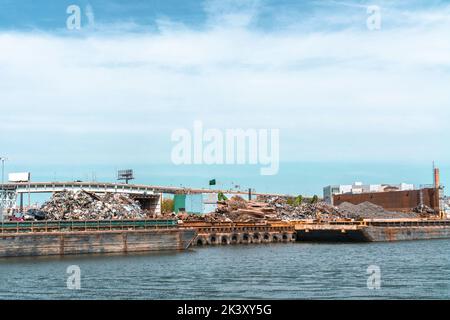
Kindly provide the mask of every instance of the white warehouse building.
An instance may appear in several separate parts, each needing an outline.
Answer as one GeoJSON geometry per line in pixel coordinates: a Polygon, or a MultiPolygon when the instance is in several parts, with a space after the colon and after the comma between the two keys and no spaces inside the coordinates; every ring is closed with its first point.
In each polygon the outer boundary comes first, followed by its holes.
{"type": "Polygon", "coordinates": [[[415,188],[413,184],[402,183],[400,184],[380,184],[366,185],[361,182],[356,182],[351,185],[332,185],[324,187],[323,191],[324,201],[328,203],[333,204],[333,195],[344,194],[356,194],[367,193],[380,192],[397,191],[401,191],[414,190],[415,188]]]}

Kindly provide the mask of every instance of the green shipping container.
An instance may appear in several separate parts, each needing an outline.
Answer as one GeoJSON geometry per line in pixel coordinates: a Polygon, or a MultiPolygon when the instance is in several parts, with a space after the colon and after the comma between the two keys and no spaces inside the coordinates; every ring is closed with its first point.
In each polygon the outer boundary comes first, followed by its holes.
{"type": "Polygon", "coordinates": [[[175,213],[177,213],[181,210],[185,210],[186,208],[186,195],[181,194],[178,194],[174,195],[174,209],[175,213]]]}

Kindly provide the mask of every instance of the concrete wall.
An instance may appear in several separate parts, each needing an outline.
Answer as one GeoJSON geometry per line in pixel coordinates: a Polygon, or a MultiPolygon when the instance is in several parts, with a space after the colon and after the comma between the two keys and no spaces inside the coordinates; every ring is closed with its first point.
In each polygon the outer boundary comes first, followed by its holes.
{"type": "Polygon", "coordinates": [[[388,210],[403,212],[409,212],[416,207],[421,204],[421,197],[423,200],[423,204],[439,212],[439,190],[432,188],[426,188],[428,189],[405,191],[379,192],[374,193],[352,194],[333,195],[333,201],[334,205],[338,205],[344,202],[348,202],[354,204],[359,204],[367,201],[379,205],[388,210]]]}

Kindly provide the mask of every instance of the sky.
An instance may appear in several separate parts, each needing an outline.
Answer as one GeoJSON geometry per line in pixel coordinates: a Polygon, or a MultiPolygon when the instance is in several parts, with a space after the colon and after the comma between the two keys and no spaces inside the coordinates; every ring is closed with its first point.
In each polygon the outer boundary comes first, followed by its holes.
{"type": "Polygon", "coordinates": [[[34,181],[63,180],[88,180],[113,181],[117,169],[134,168],[139,183],[204,187],[214,177],[224,189],[234,185],[254,188],[258,191],[300,194],[321,194],[323,186],[331,184],[349,184],[353,182],[428,184],[432,182],[431,168],[433,160],[441,168],[443,184],[449,184],[448,122],[450,118],[450,1],[339,1],[247,0],[195,1],[191,0],[141,1],[62,1],[0,0],[0,156],[6,156],[5,172],[31,171],[34,181]],[[275,176],[260,176],[259,165],[174,165],[171,160],[171,133],[178,128],[192,130],[194,121],[202,121],[206,128],[278,129],[280,133],[280,169],[275,176]],[[70,15],[66,11],[71,4],[81,7],[81,30],[67,30],[66,21],[70,15]],[[381,18],[380,28],[372,31],[367,26],[368,6],[378,6],[381,18]]]}

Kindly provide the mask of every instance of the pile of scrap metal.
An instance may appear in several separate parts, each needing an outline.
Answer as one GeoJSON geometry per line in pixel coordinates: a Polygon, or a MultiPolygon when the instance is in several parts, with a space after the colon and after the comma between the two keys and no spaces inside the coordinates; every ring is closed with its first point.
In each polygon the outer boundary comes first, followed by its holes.
{"type": "Polygon", "coordinates": [[[218,206],[215,212],[209,213],[205,215],[182,213],[172,215],[183,221],[227,222],[252,222],[278,220],[288,221],[309,219],[318,220],[326,220],[331,221],[345,219],[372,219],[377,218],[381,219],[394,218],[414,218],[419,217],[419,214],[413,212],[409,213],[393,212],[386,210],[382,207],[369,202],[365,202],[357,205],[345,202],[338,206],[334,206],[320,201],[312,203],[311,202],[297,203],[290,201],[285,197],[275,197],[267,199],[263,202],[258,199],[258,201],[247,201],[237,195],[230,199],[223,201],[218,201],[218,206]]]}
{"type": "Polygon", "coordinates": [[[338,208],[323,202],[294,204],[289,204],[286,198],[275,197],[269,200],[269,205],[275,209],[278,217],[283,220],[290,220],[313,219],[330,219],[347,218],[345,214],[338,208]]]}
{"type": "Polygon", "coordinates": [[[121,219],[141,219],[145,218],[145,214],[138,203],[125,194],[116,194],[108,193],[102,196],[82,190],[76,192],[70,191],[66,191],[55,193],[50,200],[43,204],[41,211],[45,213],[45,220],[98,220],[121,219]]]}
{"type": "Polygon", "coordinates": [[[419,205],[413,209],[413,212],[421,214],[431,214],[435,213],[435,210],[423,204],[421,205],[419,205]]]}

